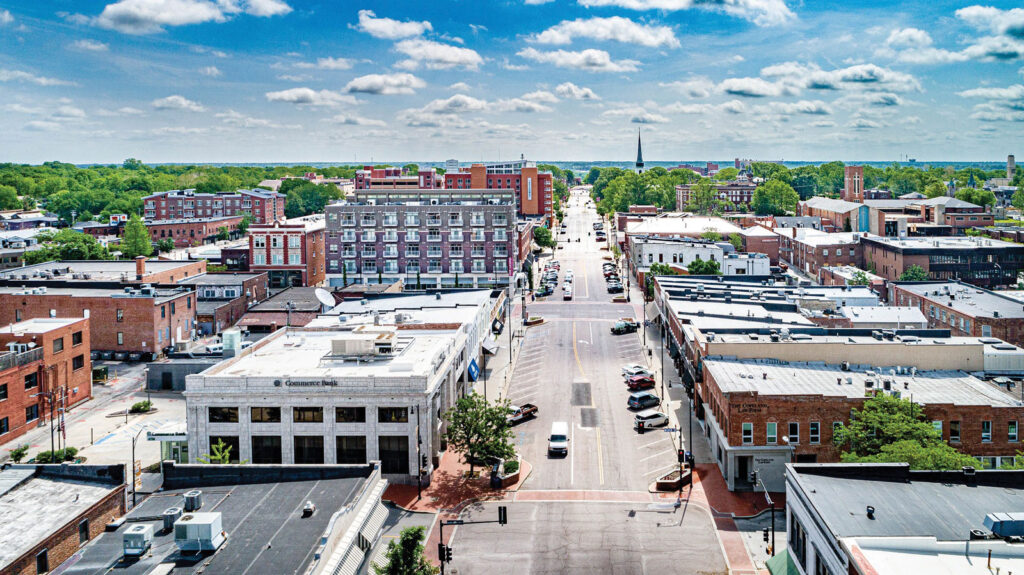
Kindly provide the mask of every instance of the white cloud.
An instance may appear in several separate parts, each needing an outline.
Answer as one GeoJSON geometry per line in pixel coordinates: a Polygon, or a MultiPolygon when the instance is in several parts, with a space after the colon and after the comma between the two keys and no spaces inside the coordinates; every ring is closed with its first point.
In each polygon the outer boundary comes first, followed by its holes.
{"type": "Polygon", "coordinates": [[[784,0],[577,0],[579,4],[588,7],[614,6],[634,10],[651,10],[674,11],[693,9],[719,12],[750,21],[759,26],[781,25],[796,19],[796,15],[789,9],[784,0]]]}
{"type": "Polygon", "coordinates": [[[560,50],[544,52],[529,47],[517,52],[519,56],[536,62],[551,64],[557,67],[597,72],[636,72],[639,68],[641,62],[626,59],[617,61],[612,60],[609,53],[603,50],[589,49],[578,51],[572,51],[560,50]]]}
{"type": "Polygon", "coordinates": [[[284,127],[270,120],[247,116],[230,109],[224,112],[215,114],[215,117],[220,119],[226,124],[237,127],[249,129],[262,128],[273,128],[278,129],[284,127]]]}
{"type": "Polygon", "coordinates": [[[811,126],[815,127],[824,128],[836,127],[837,126],[836,122],[829,120],[820,120],[812,123],[811,122],[811,126]]]}
{"type": "Polygon", "coordinates": [[[14,19],[13,15],[9,11],[5,9],[0,9],[0,25],[7,25],[13,23],[14,19]]]}
{"type": "Polygon", "coordinates": [[[898,92],[920,91],[921,85],[914,76],[872,64],[859,64],[827,71],[814,64],[804,64],[796,62],[787,62],[762,68],[761,77],[771,79],[785,87],[798,90],[802,89],[823,90],[868,90],[898,92]]]}
{"type": "Polygon", "coordinates": [[[929,34],[925,31],[915,28],[906,28],[902,29],[894,29],[887,38],[886,43],[888,46],[896,49],[919,48],[930,46],[933,41],[929,34]]]}
{"type": "Polygon", "coordinates": [[[648,47],[661,47],[678,48],[680,44],[671,27],[640,24],[626,18],[615,16],[616,17],[582,19],[563,21],[533,37],[532,41],[543,44],[570,44],[576,38],[584,38],[601,41],[613,40],[618,42],[636,44],[648,47]]]}
{"type": "Polygon", "coordinates": [[[442,69],[461,68],[469,70],[476,70],[483,62],[483,58],[474,50],[467,48],[450,45],[423,39],[417,38],[400,41],[395,45],[395,49],[409,58],[395,65],[404,69],[414,70],[422,66],[428,69],[442,69]]]}
{"type": "Polygon", "coordinates": [[[430,22],[426,21],[417,22],[413,21],[407,21],[403,22],[388,18],[376,18],[374,12],[370,10],[360,10],[358,14],[358,24],[355,28],[376,38],[392,40],[420,36],[425,32],[433,30],[430,22]]]}
{"type": "Polygon", "coordinates": [[[529,113],[542,112],[551,112],[552,108],[534,100],[529,100],[522,98],[507,99],[499,100],[488,106],[489,109],[496,111],[529,113]]]}
{"type": "Polygon", "coordinates": [[[557,86],[555,91],[557,95],[563,98],[579,100],[601,100],[591,88],[578,86],[570,82],[566,82],[557,86]]]}
{"type": "Polygon", "coordinates": [[[448,88],[454,91],[461,92],[468,91],[472,89],[467,83],[463,82],[458,82],[451,84],[448,88]]]}
{"type": "Polygon", "coordinates": [[[733,99],[717,105],[707,104],[685,104],[677,102],[659,108],[667,113],[674,114],[699,115],[706,115],[715,112],[722,112],[732,114],[740,114],[745,113],[747,109],[745,104],[741,100],[733,99]]]}
{"type": "Polygon", "coordinates": [[[218,77],[222,75],[221,70],[215,66],[207,66],[200,69],[199,72],[205,76],[214,77],[218,77]]]}
{"type": "Polygon", "coordinates": [[[303,75],[284,74],[276,76],[278,79],[287,81],[296,82],[304,82],[308,81],[312,79],[312,77],[308,75],[303,75]]]}
{"type": "Polygon", "coordinates": [[[859,130],[878,129],[884,127],[878,122],[864,118],[855,118],[846,124],[847,127],[852,129],[859,130]]]}
{"type": "Polygon", "coordinates": [[[36,84],[42,86],[49,86],[72,85],[74,83],[53,78],[45,77],[18,70],[0,69],[0,82],[24,82],[36,84]]]}
{"type": "Polygon", "coordinates": [[[50,132],[60,130],[64,128],[62,124],[58,122],[43,120],[29,121],[24,125],[25,129],[32,131],[39,131],[50,132]]]}
{"type": "Polygon", "coordinates": [[[193,135],[205,134],[210,130],[207,128],[177,126],[154,128],[150,133],[156,136],[170,136],[193,135]]]}
{"type": "Polygon", "coordinates": [[[997,34],[1004,34],[1018,38],[1024,38],[1024,9],[1018,8],[1007,10],[1002,10],[994,7],[974,5],[959,9],[955,13],[956,17],[964,21],[977,29],[997,34]]]}
{"type": "Polygon", "coordinates": [[[706,98],[715,90],[715,86],[713,82],[707,78],[703,77],[695,77],[688,80],[665,83],[659,83],[659,86],[669,88],[679,92],[690,98],[695,99],[706,98]]]}
{"type": "Polygon", "coordinates": [[[456,94],[448,98],[435,99],[421,108],[405,109],[398,114],[398,119],[413,127],[459,128],[467,127],[471,124],[465,117],[468,113],[485,113],[503,112],[526,113],[551,112],[551,108],[541,103],[521,98],[502,99],[494,101],[490,101],[461,94],[456,94]]]}
{"type": "Polygon", "coordinates": [[[1004,88],[998,87],[987,87],[979,88],[958,92],[959,96],[967,98],[981,98],[993,100],[1024,100],[1024,85],[1016,84],[1004,88]]]}
{"type": "Polygon", "coordinates": [[[122,107],[116,110],[99,109],[94,112],[98,116],[107,117],[130,116],[140,116],[146,114],[143,110],[132,107],[122,107]]]}
{"type": "Polygon", "coordinates": [[[545,90],[539,90],[521,95],[521,99],[537,102],[551,103],[555,103],[559,101],[557,95],[545,90]]]}
{"type": "Polygon", "coordinates": [[[339,124],[361,126],[374,126],[381,127],[386,126],[386,122],[379,120],[343,114],[332,117],[331,121],[339,124]]]}
{"type": "Polygon", "coordinates": [[[61,105],[53,112],[52,117],[58,119],[68,120],[83,119],[87,116],[84,110],[70,105],[61,105]]]}
{"type": "Polygon", "coordinates": [[[333,106],[345,103],[357,103],[353,97],[326,90],[316,91],[310,88],[304,87],[299,87],[280,91],[268,92],[264,95],[268,101],[289,103],[298,105],[321,106],[333,106]]]}
{"type": "Polygon", "coordinates": [[[658,124],[667,123],[671,120],[665,116],[647,111],[644,107],[638,106],[627,106],[604,111],[601,116],[612,118],[619,117],[627,117],[631,123],[642,124],[658,124]]]}
{"type": "Polygon", "coordinates": [[[158,110],[181,110],[195,112],[202,112],[206,109],[197,102],[188,99],[180,95],[172,95],[167,97],[154,100],[151,105],[158,110]]]}
{"type": "Polygon", "coordinates": [[[488,105],[487,101],[462,94],[457,94],[445,99],[437,99],[432,101],[421,109],[424,112],[438,114],[454,114],[486,110],[488,105]]]}
{"type": "Polygon", "coordinates": [[[719,84],[718,89],[727,94],[746,97],[763,97],[787,95],[793,95],[795,90],[791,87],[781,83],[767,81],[761,78],[731,78],[725,80],[719,84]]]}
{"type": "Polygon", "coordinates": [[[397,73],[393,74],[372,74],[359,77],[352,80],[345,86],[345,91],[351,93],[365,93],[382,95],[405,94],[414,94],[415,90],[426,86],[425,82],[412,74],[406,73],[397,73]]]}
{"type": "Polygon", "coordinates": [[[527,5],[541,5],[549,3],[555,0],[524,0],[524,4],[527,5]]]}
{"type": "Polygon", "coordinates": [[[109,50],[109,45],[105,43],[97,41],[85,39],[74,41],[70,46],[72,49],[85,51],[98,52],[105,52],[109,50]]]}
{"type": "Polygon", "coordinates": [[[324,58],[318,58],[315,63],[305,62],[300,62],[295,65],[296,67],[306,69],[341,70],[346,70],[351,69],[354,63],[352,60],[343,58],[326,57],[324,58]]]}
{"type": "Polygon", "coordinates": [[[505,57],[501,66],[504,69],[512,71],[521,71],[530,70],[529,66],[525,65],[521,65],[513,64],[505,57]]]}
{"type": "Polygon", "coordinates": [[[832,110],[825,102],[818,100],[811,101],[805,100],[794,102],[771,102],[767,107],[768,112],[784,115],[795,115],[799,114],[812,115],[832,115],[832,110]]]}
{"type": "Polygon", "coordinates": [[[98,26],[130,34],[147,34],[161,31],[166,27],[180,26],[210,22],[226,22],[232,15],[243,13],[259,17],[268,17],[286,14],[292,10],[284,1],[280,0],[176,0],[120,0],[114,3],[106,5],[100,15],[91,21],[98,26]]]}

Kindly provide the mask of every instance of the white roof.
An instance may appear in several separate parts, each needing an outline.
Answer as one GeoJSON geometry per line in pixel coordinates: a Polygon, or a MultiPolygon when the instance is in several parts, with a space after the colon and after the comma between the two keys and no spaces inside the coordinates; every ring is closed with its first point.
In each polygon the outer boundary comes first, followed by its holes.
{"type": "Polygon", "coordinates": [[[698,216],[689,216],[679,213],[668,213],[655,217],[644,218],[640,221],[627,222],[627,234],[661,234],[698,235],[706,231],[715,231],[724,237],[732,233],[743,234],[743,229],[721,218],[698,216]]]}
{"type": "Polygon", "coordinates": [[[927,323],[927,319],[918,307],[848,306],[839,308],[839,312],[845,317],[849,318],[855,327],[860,323],[886,323],[901,324],[906,327],[910,327],[927,323]]]}
{"type": "Polygon", "coordinates": [[[0,333],[9,334],[42,333],[68,326],[84,318],[33,318],[20,322],[0,327],[0,333]]]}
{"type": "Polygon", "coordinates": [[[807,206],[812,208],[825,210],[840,213],[846,213],[854,211],[865,205],[859,203],[851,202],[839,199],[828,198],[820,196],[815,196],[802,203],[807,206]]]}

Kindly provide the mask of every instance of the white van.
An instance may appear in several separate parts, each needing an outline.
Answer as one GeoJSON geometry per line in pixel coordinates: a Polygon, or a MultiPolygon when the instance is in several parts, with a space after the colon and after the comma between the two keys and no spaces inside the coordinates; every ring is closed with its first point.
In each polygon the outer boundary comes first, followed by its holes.
{"type": "Polygon", "coordinates": [[[548,443],[548,455],[559,455],[564,456],[568,454],[569,428],[568,423],[556,421],[552,423],[548,443]]]}

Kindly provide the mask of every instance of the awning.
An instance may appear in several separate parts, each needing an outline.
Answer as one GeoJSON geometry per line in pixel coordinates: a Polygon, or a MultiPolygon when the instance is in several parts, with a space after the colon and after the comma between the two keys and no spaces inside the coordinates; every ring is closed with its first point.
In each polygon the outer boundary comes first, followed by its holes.
{"type": "Polygon", "coordinates": [[[387,508],[378,500],[373,511],[360,531],[360,534],[372,545],[377,539],[380,533],[382,527],[389,514],[387,508]]]}
{"type": "Polygon", "coordinates": [[[344,559],[341,564],[334,572],[337,575],[357,575],[365,557],[362,551],[357,546],[352,546],[346,554],[344,559]]]}
{"type": "Polygon", "coordinates": [[[766,566],[772,575],[800,575],[800,572],[788,552],[788,549],[784,549],[766,561],[766,566]]]}
{"type": "Polygon", "coordinates": [[[495,355],[498,353],[499,347],[498,343],[490,340],[485,340],[481,344],[482,349],[485,354],[491,355],[495,355]]]}

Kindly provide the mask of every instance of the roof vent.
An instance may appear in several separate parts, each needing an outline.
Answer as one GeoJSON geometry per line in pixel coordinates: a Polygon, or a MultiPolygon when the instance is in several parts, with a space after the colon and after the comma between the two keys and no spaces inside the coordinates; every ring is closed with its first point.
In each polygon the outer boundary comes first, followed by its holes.
{"type": "Polygon", "coordinates": [[[866,514],[869,519],[874,519],[875,508],[874,507],[870,505],[866,507],[866,514]]]}

